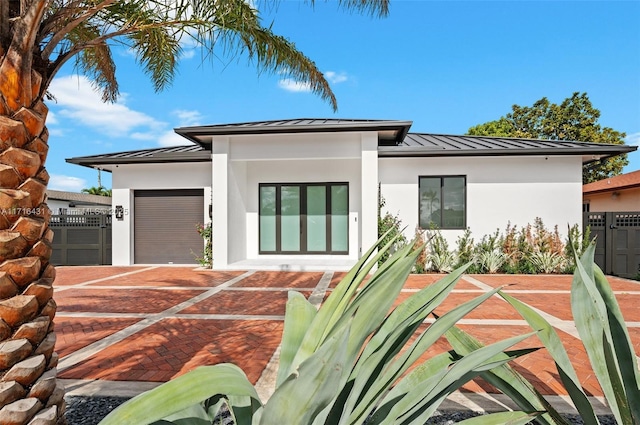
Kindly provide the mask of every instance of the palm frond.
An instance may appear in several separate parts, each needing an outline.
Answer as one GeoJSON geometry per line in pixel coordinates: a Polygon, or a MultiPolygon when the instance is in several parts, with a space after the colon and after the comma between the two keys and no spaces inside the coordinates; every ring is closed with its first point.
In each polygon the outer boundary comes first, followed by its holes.
{"type": "MultiPolygon", "coordinates": [[[[115,102],[117,98],[119,91],[115,73],[116,66],[111,53],[111,50],[104,40],[80,51],[76,57],[76,65],[81,73],[88,76],[93,86],[102,92],[102,99],[106,102],[115,102]]],[[[70,33],[68,37],[73,43],[78,44],[96,39],[100,34],[99,29],[88,22],[83,22],[70,33]]]]}

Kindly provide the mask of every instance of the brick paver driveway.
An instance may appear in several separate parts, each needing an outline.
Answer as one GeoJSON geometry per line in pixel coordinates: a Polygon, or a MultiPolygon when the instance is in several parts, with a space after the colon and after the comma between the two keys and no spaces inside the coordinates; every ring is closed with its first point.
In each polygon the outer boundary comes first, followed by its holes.
{"type": "MultiPolygon", "coordinates": [[[[284,308],[288,290],[295,289],[320,301],[345,273],[323,272],[215,272],[183,267],[58,267],[55,298],[58,305],[56,325],[60,378],[89,380],[162,382],[189,371],[199,365],[232,362],[243,368],[252,382],[257,382],[277,347],[282,333],[284,308]]],[[[572,322],[569,302],[570,276],[472,275],[463,277],[450,297],[436,312],[441,313],[493,287],[509,284],[506,291],[546,313],[547,318],[558,330],[587,392],[597,397],[602,394],[591,371],[572,322]]],[[[525,322],[499,298],[491,298],[462,321],[461,326],[485,343],[530,331],[525,322]]],[[[551,359],[543,349],[514,362],[516,368],[531,380],[542,394],[565,395],[551,359]]],[[[640,349],[640,284],[628,280],[609,278],[628,323],[636,352],[640,349]]],[[[437,280],[438,275],[413,275],[408,279],[400,299],[437,280]]],[[[466,385],[466,391],[493,392],[491,387],[480,380],[466,385]]],[[[446,341],[439,341],[426,355],[448,349],[446,341]]],[[[529,339],[521,346],[541,346],[535,339],[529,339]]]]}

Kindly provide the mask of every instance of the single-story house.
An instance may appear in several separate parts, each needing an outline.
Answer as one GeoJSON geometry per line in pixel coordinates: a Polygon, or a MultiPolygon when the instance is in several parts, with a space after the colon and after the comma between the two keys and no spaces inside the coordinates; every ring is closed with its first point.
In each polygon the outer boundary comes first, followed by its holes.
{"type": "Polygon", "coordinates": [[[111,208],[111,197],[102,196],[83,193],[53,190],[47,189],[47,204],[53,215],[62,214],[96,214],[104,211],[108,212],[111,208]]]}
{"type": "Polygon", "coordinates": [[[583,211],[588,212],[640,212],[640,170],[638,170],[584,185],[583,188],[583,211]]]}
{"type": "Polygon", "coordinates": [[[195,225],[212,221],[214,269],[258,267],[301,268],[344,268],[353,264],[377,239],[379,188],[386,201],[385,209],[400,218],[409,237],[417,226],[437,225],[452,244],[468,227],[478,238],[510,223],[521,227],[540,217],[548,226],[581,223],[581,168],[584,163],[632,151],[637,147],[560,141],[409,133],[412,121],[329,119],[299,119],[177,128],[176,132],[190,141],[191,145],[70,158],[68,162],[109,171],[113,173],[113,265],[175,263],[191,263],[203,246],[195,225]]]}

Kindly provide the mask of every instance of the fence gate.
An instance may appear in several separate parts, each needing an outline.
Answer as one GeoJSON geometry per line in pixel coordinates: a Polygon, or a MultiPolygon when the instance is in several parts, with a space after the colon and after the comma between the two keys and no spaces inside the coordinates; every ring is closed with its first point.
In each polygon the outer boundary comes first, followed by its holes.
{"type": "Polygon", "coordinates": [[[606,274],[629,278],[636,278],[640,273],[640,212],[586,212],[583,216],[583,229],[590,227],[592,237],[596,237],[596,249],[595,260],[598,265],[606,274]]]}
{"type": "Polygon", "coordinates": [[[54,233],[51,261],[53,265],[111,265],[111,215],[52,215],[50,223],[50,227],[54,233]]]}

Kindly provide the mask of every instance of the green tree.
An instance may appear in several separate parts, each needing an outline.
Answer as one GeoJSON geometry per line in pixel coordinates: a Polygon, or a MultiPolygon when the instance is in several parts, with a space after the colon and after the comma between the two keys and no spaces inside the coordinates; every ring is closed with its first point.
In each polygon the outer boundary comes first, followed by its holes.
{"type": "Polygon", "coordinates": [[[104,196],[108,197],[112,196],[112,190],[110,189],[106,189],[106,188],[102,186],[97,186],[99,187],[92,186],[94,187],[87,188],[83,188],[80,193],[84,193],[93,195],[104,196]]]}
{"type": "MultiPolygon", "coordinates": [[[[624,144],[625,133],[617,131],[608,127],[602,127],[598,122],[600,111],[593,106],[586,93],[575,92],[572,96],[566,99],[560,104],[552,103],[545,97],[537,101],[531,106],[512,105],[512,112],[496,120],[474,126],[468,130],[468,134],[473,135],[529,138],[611,144],[624,144]]],[[[583,167],[583,183],[588,183],[621,174],[624,166],[628,165],[627,154],[592,162],[583,167]]]]}
{"type": "MultiPolygon", "coordinates": [[[[113,46],[123,46],[134,53],[143,71],[147,74],[158,92],[170,85],[175,77],[183,42],[199,45],[204,58],[225,55],[246,57],[259,71],[280,72],[296,81],[305,83],[336,110],[336,100],[328,83],[313,61],[299,51],[291,41],[274,33],[270,27],[262,24],[259,13],[248,0],[1,0],[0,5],[0,284],[3,293],[0,302],[0,340],[3,360],[0,369],[4,381],[10,382],[10,391],[3,391],[3,404],[12,403],[12,408],[0,410],[0,423],[16,423],[16,413],[24,424],[37,414],[36,423],[63,422],[62,387],[55,388],[55,352],[55,336],[52,323],[57,306],[52,298],[55,269],[49,262],[53,232],[48,226],[49,211],[44,202],[49,176],[45,168],[49,134],[46,127],[47,107],[44,102],[51,82],[64,64],[72,59],[78,73],[86,75],[101,93],[104,101],[116,101],[118,93],[113,46]]],[[[384,16],[388,10],[388,0],[341,0],[343,8],[384,16]]]]}

